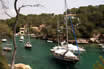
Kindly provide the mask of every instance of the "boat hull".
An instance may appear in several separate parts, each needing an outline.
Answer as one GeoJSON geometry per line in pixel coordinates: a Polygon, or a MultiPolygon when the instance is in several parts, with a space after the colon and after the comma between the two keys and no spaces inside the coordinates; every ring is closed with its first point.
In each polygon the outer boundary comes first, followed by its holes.
{"type": "Polygon", "coordinates": [[[79,61],[79,58],[68,57],[62,56],[64,55],[57,54],[53,51],[51,51],[52,54],[55,58],[65,62],[76,63],[79,61]]]}
{"type": "Polygon", "coordinates": [[[5,47],[2,49],[5,51],[11,51],[12,49],[13,48],[5,47]]]}
{"type": "Polygon", "coordinates": [[[25,48],[32,48],[30,47],[26,47],[25,45],[25,48]]]}

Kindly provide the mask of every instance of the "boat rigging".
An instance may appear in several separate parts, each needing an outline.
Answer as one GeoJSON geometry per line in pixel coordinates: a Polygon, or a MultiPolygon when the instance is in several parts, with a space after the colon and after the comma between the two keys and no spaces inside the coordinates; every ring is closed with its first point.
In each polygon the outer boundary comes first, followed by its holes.
{"type": "Polygon", "coordinates": [[[26,47],[24,48],[31,48],[32,46],[31,41],[30,43],[30,38],[29,27],[27,25],[27,37],[28,37],[26,42],[24,46],[26,47]]]}
{"type": "MultiPolygon", "coordinates": [[[[50,50],[54,56],[58,59],[70,62],[74,62],[74,63],[79,61],[80,60],[79,55],[80,57],[80,50],[81,52],[85,51],[85,49],[78,47],[79,46],[78,45],[75,33],[72,22],[70,16],[69,19],[70,19],[73,32],[76,42],[76,44],[77,46],[73,45],[74,44],[69,44],[68,41],[68,18],[67,14],[68,16],[67,9],[68,11],[67,6],[67,2],[68,1],[64,0],[65,4],[65,13],[64,20],[66,28],[66,39],[63,43],[62,41],[60,46],[59,43],[59,38],[58,41],[58,46],[56,46],[51,49],[50,50]],[[78,56],[75,55],[78,54],[78,56]]],[[[59,26],[59,24],[57,21],[57,26],[59,26]]],[[[58,29],[59,31],[59,27],[57,27],[58,29]]],[[[58,37],[59,37],[59,36],[58,35],[58,37]]]]}

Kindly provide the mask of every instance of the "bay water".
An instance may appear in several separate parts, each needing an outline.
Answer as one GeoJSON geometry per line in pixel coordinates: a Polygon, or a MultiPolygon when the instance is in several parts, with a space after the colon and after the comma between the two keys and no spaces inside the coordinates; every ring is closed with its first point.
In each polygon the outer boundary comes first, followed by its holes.
{"type": "MultiPolygon", "coordinates": [[[[16,59],[16,63],[22,63],[30,65],[32,68],[33,69],[93,69],[93,65],[96,64],[96,61],[99,61],[99,56],[104,56],[102,50],[97,46],[99,45],[93,44],[80,44],[80,46],[84,47],[86,50],[86,52],[82,53],[80,56],[80,61],[78,63],[74,64],[66,63],[58,60],[51,54],[50,49],[56,45],[55,43],[49,43],[45,40],[35,39],[31,39],[32,47],[31,49],[27,49],[24,47],[24,43],[23,42],[19,42],[19,38],[18,37],[16,42],[17,46],[17,50],[16,59]]],[[[11,56],[12,52],[5,52],[9,65],[11,62],[11,56]]],[[[4,43],[3,43],[2,46],[6,44],[4,43]]]]}

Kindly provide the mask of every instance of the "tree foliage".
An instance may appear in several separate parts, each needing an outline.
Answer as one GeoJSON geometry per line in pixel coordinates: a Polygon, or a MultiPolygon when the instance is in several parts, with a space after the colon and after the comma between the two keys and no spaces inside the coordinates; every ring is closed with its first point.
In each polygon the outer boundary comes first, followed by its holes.
{"type": "Polygon", "coordinates": [[[11,37],[12,36],[12,31],[11,31],[11,28],[8,26],[8,24],[5,23],[5,22],[0,22],[0,38],[5,38],[5,35],[6,37],[11,37]],[[4,36],[4,37],[3,37],[4,36]]]}
{"type": "Polygon", "coordinates": [[[104,69],[104,64],[103,66],[104,62],[104,58],[101,56],[99,56],[100,62],[98,60],[95,65],[94,63],[94,69],[104,69]]]}
{"type": "MultiPolygon", "coordinates": [[[[93,6],[89,5],[91,6],[86,6],[78,8],[74,8],[66,10],[69,12],[67,13],[77,14],[73,20],[72,18],[72,21],[74,25],[75,31],[78,38],[87,38],[91,37],[92,33],[93,34],[95,33],[93,32],[104,33],[103,29],[104,31],[104,5],[94,6],[93,6]]],[[[48,34],[53,36],[56,35],[57,23],[57,21],[59,21],[62,34],[63,33],[65,33],[65,29],[64,16],[63,14],[56,15],[54,14],[50,14],[42,13],[44,14],[36,15],[31,15],[33,14],[29,15],[25,16],[26,15],[21,14],[19,18],[19,24],[17,26],[17,33],[19,30],[19,28],[28,23],[32,26],[37,26],[38,28],[40,24],[45,24],[46,26],[46,28],[39,33],[42,34],[48,34]]],[[[3,23],[8,24],[9,28],[12,29],[14,25],[15,18],[10,18],[12,19],[8,19],[4,21],[0,20],[0,23],[3,23]]],[[[71,24],[70,26],[70,21],[68,21],[69,34],[69,38],[73,38],[71,24]]]]}
{"type": "Polygon", "coordinates": [[[8,64],[6,59],[2,54],[2,50],[0,46],[0,69],[9,69],[8,64]]]}

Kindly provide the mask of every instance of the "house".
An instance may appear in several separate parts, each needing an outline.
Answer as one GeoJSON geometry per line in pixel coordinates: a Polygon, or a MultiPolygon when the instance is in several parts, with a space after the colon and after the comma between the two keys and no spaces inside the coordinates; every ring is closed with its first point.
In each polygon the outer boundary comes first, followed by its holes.
{"type": "Polygon", "coordinates": [[[19,36],[20,35],[25,35],[25,28],[20,28],[19,36]]]}
{"type": "Polygon", "coordinates": [[[34,31],[39,33],[39,31],[40,33],[42,29],[46,27],[46,25],[45,24],[41,24],[41,25],[38,26],[40,27],[35,26],[37,27],[32,27],[32,28],[34,31]]]}
{"type": "Polygon", "coordinates": [[[19,33],[17,34],[22,35],[24,36],[27,31],[26,26],[25,24],[24,27],[20,27],[19,32],[19,33]]]}

